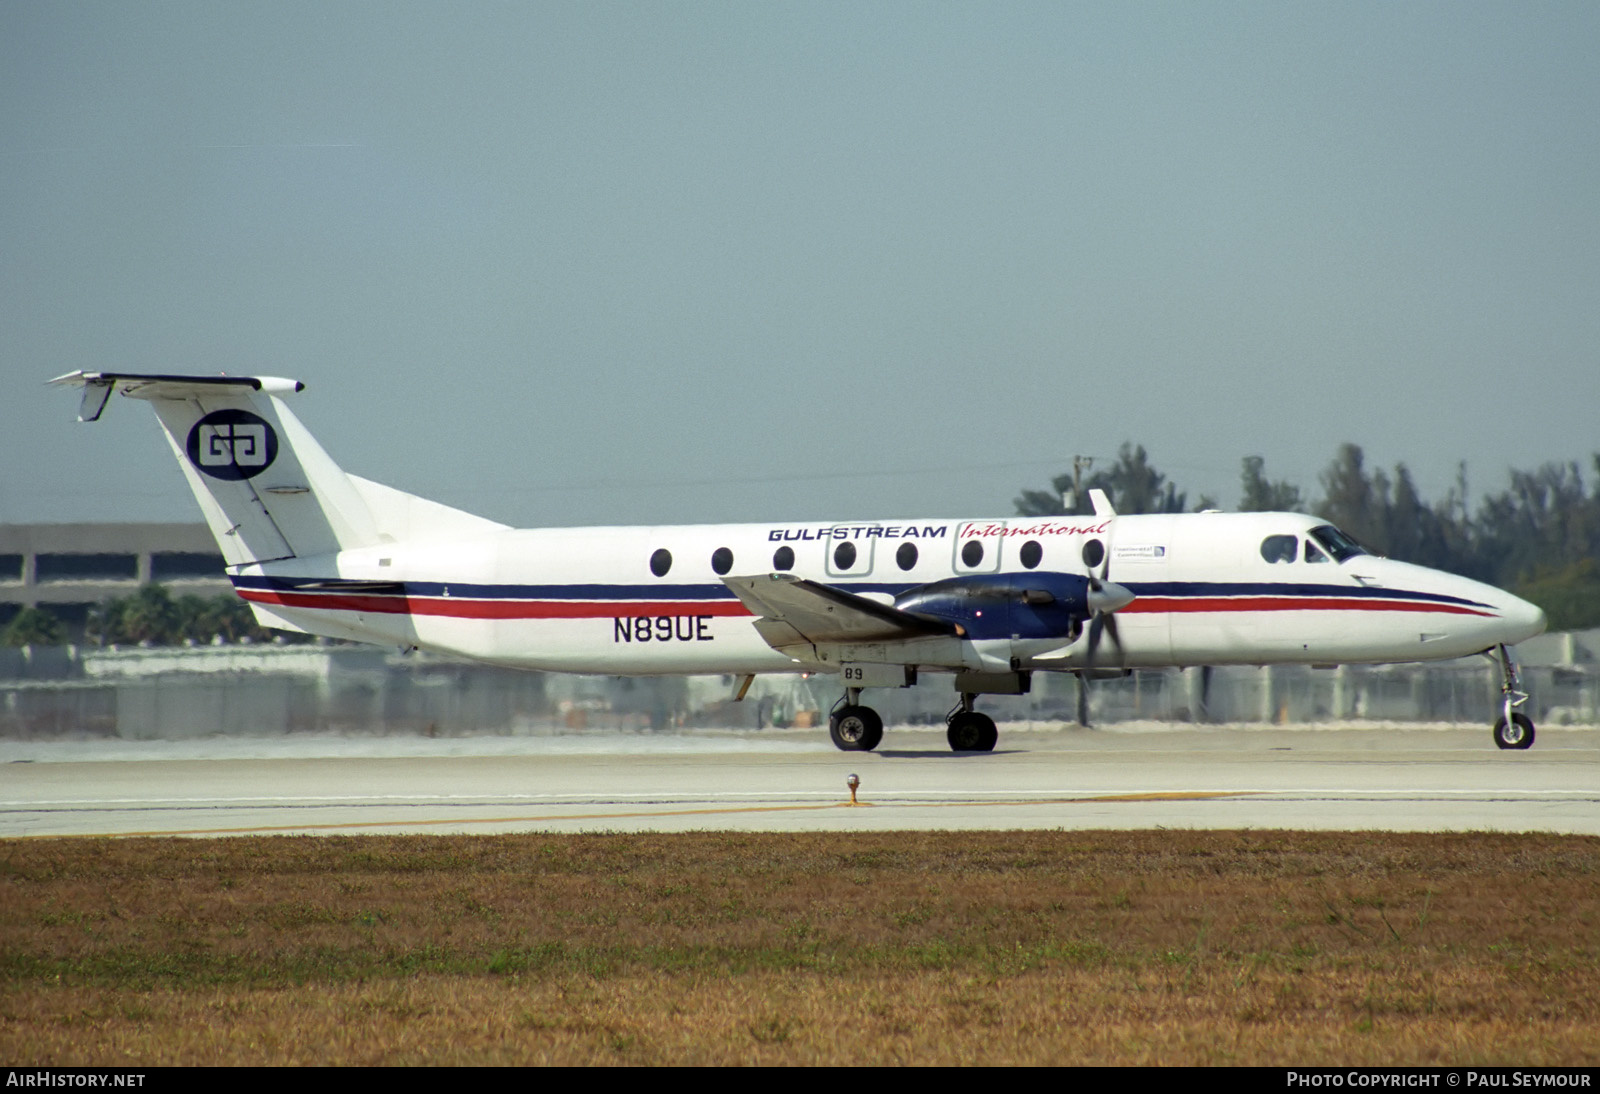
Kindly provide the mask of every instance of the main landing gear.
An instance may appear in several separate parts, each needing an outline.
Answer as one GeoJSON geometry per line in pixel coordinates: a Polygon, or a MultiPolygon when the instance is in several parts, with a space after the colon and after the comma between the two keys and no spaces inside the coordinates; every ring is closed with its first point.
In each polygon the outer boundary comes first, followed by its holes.
{"type": "Polygon", "coordinates": [[[952,752],[990,752],[997,745],[998,735],[997,727],[991,718],[973,709],[974,694],[963,692],[960,703],[947,715],[947,739],[952,752]]]}
{"type": "MultiPolygon", "coordinates": [[[[860,704],[860,688],[847,688],[845,695],[830,714],[829,721],[830,736],[836,748],[845,751],[873,751],[882,742],[883,726],[881,717],[874,709],[860,704]]],[[[998,730],[992,718],[973,709],[974,693],[962,692],[960,704],[947,715],[947,739],[952,752],[988,752],[994,749],[998,740],[998,730]]]]}
{"type": "Polygon", "coordinates": [[[838,749],[846,751],[872,751],[881,743],[883,732],[882,719],[874,709],[859,704],[861,688],[847,688],[845,696],[830,714],[829,725],[831,739],[838,749]]]}
{"type": "Polygon", "coordinates": [[[1529,696],[1522,689],[1519,670],[1508,648],[1502,643],[1489,655],[1498,661],[1502,674],[1501,715],[1493,727],[1493,739],[1501,750],[1512,749],[1526,750],[1534,744],[1536,728],[1530,718],[1514,709],[1525,702],[1529,696]]]}

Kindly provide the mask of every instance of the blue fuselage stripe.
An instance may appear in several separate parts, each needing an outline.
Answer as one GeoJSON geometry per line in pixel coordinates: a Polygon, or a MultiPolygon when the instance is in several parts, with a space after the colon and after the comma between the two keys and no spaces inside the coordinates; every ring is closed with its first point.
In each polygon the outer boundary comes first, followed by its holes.
{"type": "MultiPolygon", "coordinates": [[[[287,578],[236,575],[232,580],[237,589],[282,592],[324,593],[359,592],[368,595],[411,597],[451,597],[487,600],[688,601],[720,602],[737,599],[731,590],[721,583],[691,584],[609,584],[595,583],[527,585],[416,581],[385,583],[348,579],[287,578]]],[[[1263,582],[1120,582],[1137,597],[1154,598],[1299,597],[1346,600],[1352,603],[1397,600],[1486,608],[1493,606],[1446,594],[1391,588],[1355,588],[1340,585],[1263,582]]],[[[911,583],[857,582],[838,580],[833,584],[852,593],[875,592],[898,596],[922,585],[911,583]]]]}

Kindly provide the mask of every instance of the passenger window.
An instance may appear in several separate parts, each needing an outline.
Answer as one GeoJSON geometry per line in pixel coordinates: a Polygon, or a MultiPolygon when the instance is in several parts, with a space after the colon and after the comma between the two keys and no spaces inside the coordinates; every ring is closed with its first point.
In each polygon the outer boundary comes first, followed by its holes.
{"type": "Polygon", "coordinates": [[[725,575],[731,570],[734,559],[731,550],[725,547],[721,547],[714,552],[711,558],[711,565],[715,573],[719,575],[725,575]]]}
{"type": "Polygon", "coordinates": [[[901,544],[896,553],[896,560],[898,567],[904,571],[909,571],[915,566],[918,559],[918,550],[915,544],[907,542],[901,544]]]}
{"type": "Polygon", "coordinates": [[[1291,535],[1274,535],[1266,538],[1262,543],[1260,551],[1264,560],[1270,563],[1292,563],[1296,558],[1298,551],[1298,537],[1291,535]]]}
{"type": "Polygon", "coordinates": [[[1023,544],[1019,553],[1019,559],[1024,567],[1031,570],[1037,567],[1042,559],[1042,547],[1039,542],[1031,540],[1023,544]]]}
{"type": "Polygon", "coordinates": [[[1091,568],[1098,567],[1105,558],[1105,546],[1099,539],[1090,539],[1083,545],[1082,556],[1085,565],[1091,568]]]}
{"type": "Polygon", "coordinates": [[[669,551],[665,549],[658,549],[651,556],[649,565],[653,574],[658,577],[664,577],[670,569],[672,564],[672,557],[669,551]]]}
{"type": "Polygon", "coordinates": [[[848,541],[837,544],[833,556],[836,569],[843,571],[851,569],[856,562],[857,552],[855,545],[848,541]]]}
{"type": "Polygon", "coordinates": [[[961,552],[961,558],[964,565],[968,567],[975,568],[981,564],[984,554],[984,548],[982,542],[975,540],[970,540],[963,545],[961,552]]]}
{"type": "Polygon", "coordinates": [[[773,568],[778,571],[787,571],[792,570],[794,563],[794,554],[793,549],[786,545],[781,547],[773,555],[773,568]]]}
{"type": "Polygon", "coordinates": [[[1308,563],[1324,563],[1330,561],[1327,555],[1325,554],[1308,539],[1304,545],[1304,561],[1308,563]]]}

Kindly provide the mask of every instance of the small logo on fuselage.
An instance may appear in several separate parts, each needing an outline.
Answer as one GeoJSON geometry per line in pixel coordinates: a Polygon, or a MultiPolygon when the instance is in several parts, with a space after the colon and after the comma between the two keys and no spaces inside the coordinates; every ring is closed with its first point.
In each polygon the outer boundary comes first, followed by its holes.
{"type": "Polygon", "coordinates": [[[217,479],[235,481],[249,479],[267,469],[275,460],[278,450],[278,439],[274,430],[264,419],[248,411],[236,409],[226,409],[211,412],[200,419],[189,432],[186,443],[187,455],[192,464],[204,474],[217,479]]]}

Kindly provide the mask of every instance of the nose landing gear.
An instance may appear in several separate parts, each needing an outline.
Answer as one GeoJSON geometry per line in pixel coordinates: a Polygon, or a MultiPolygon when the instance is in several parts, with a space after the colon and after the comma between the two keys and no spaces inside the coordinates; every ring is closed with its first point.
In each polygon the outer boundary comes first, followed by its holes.
{"type": "Polygon", "coordinates": [[[1498,748],[1525,750],[1533,745],[1535,738],[1535,726],[1528,716],[1514,709],[1526,702],[1528,695],[1522,689],[1519,670],[1508,648],[1501,643],[1490,656],[1498,660],[1502,673],[1502,685],[1501,716],[1493,726],[1493,738],[1498,748]]]}
{"type": "Polygon", "coordinates": [[[1535,736],[1535,727],[1527,716],[1520,713],[1513,713],[1510,723],[1503,717],[1497,720],[1493,729],[1494,741],[1500,749],[1527,749],[1532,746],[1535,736]]]}

